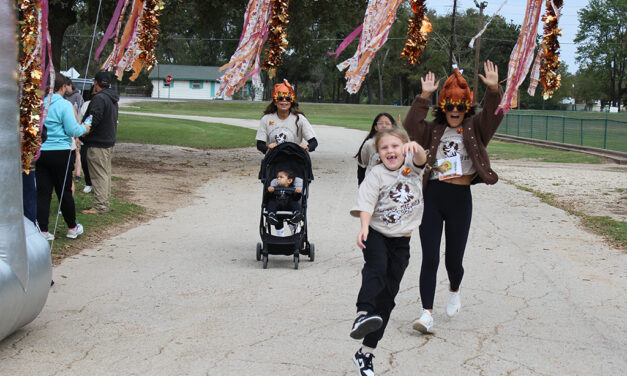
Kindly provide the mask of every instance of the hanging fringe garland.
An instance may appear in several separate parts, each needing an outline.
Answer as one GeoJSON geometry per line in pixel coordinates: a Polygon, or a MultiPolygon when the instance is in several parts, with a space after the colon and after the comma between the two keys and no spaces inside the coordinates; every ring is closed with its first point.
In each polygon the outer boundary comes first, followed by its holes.
{"type": "Polygon", "coordinates": [[[560,27],[558,29],[559,13],[563,4],[563,0],[552,0],[547,2],[546,7],[546,14],[541,18],[544,23],[544,34],[542,44],[542,61],[540,71],[540,80],[543,86],[543,97],[545,100],[551,98],[556,90],[560,89],[561,83],[561,74],[558,72],[560,67],[559,52],[560,47],[558,37],[562,35],[560,27]]]}
{"type": "Polygon", "coordinates": [[[41,138],[40,131],[47,112],[47,106],[43,105],[41,93],[45,88],[47,82],[51,83],[49,93],[52,94],[54,78],[54,70],[50,64],[51,56],[50,39],[47,26],[48,10],[48,0],[19,0],[18,5],[23,17],[20,29],[20,44],[22,49],[19,64],[19,80],[20,84],[19,97],[20,125],[22,138],[21,145],[22,169],[25,173],[29,174],[32,163],[38,158],[41,145],[41,138]]]}
{"type": "Polygon", "coordinates": [[[516,107],[518,102],[517,93],[518,89],[524,80],[528,72],[532,62],[538,23],[543,0],[528,0],[527,3],[526,11],[519,38],[510,56],[508,67],[507,85],[502,100],[495,113],[502,111],[505,115],[511,108],[516,107]]]}
{"type": "Polygon", "coordinates": [[[262,48],[268,36],[268,26],[270,15],[272,8],[272,0],[250,0],[246,12],[243,29],[238,46],[228,63],[219,68],[219,71],[227,70],[218,80],[220,82],[220,86],[217,92],[217,97],[225,96],[230,97],[245,84],[247,79],[252,77],[254,86],[260,84],[259,72],[261,68],[259,56],[262,48]]]}
{"type": "Polygon", "coordinates": [[[337,65],[338,69],[342,71],[348,68],[346,75],[346,89],[349,93],[354,94],[358,92],[365,77],[369,70],[369,67],[376,54],[386,41],[392,24],[396,18],[396,11],[402,0],[369,0],[363,24],[363,27],[358,48],[354,56],[337,65]]]}
{"type": "Polygon", "coordinates": [[[477,39],[482,36],[482,35],[490,24],[496,17],[500,12],[503,7],[507,2],[507,0],[504,0],[501,4],[497,10],[490,19],[478,33],[473,37],[469,43],[468,47],[470,48],[474,48],[474,44],[477,39]]]}
{"type": "Polygon", "coordinates": [[[415,66],[419,62],[419,58],[422,54],[428,42],[428,35],[433,29],[429,19],[426,14],[425,0],[410,0],[413,13],[413,15],[409,22],[407,35],[408,39],[401,53],[401,57],[405,58],[408,63],[415,66]]]}
{"type": "Polygon", "coordinates": [[[528,92],[529,96],[534,96],[538,83],[541,81],[544,87],[543,96],[544,100],[551,98],[553,94],[561,85],[561,76],[558,72],[560,66],[559,55],[558,51],[559,47],[558,36],[561,36],[561,30],[557,27],[560,16],[560,9],[563,3],[561,0],[546,3],[547,10],[542,19],[545,25],[543,38],[537,55],[533,65],[528,92]]]}
{"type": "Polygon", "coordinates": [[[117,78],[121,80],[125,71],[135,71],[129,80],[134,81],[144,67],[150,72],[156,62],[154,51],[158,36],[159,23],[158,18],[163,10],[164,4],[163,0],[133,0],[130,14],[124,28],[121,38],[117,37],[130,0],[120,0],[105,34],[104,38],[96,53],[95,59],[98,60],[103,47],[112,36],[116,35],[113,50],[102,65],[101,70],[114,71],[117,78]]]}
{"type": "Polygon", "coordinates": [[[272,15],[270,19],[269,29],[268,46],[266,51],[267,57],[262,66],[262,68],[267,70],[270,78],[274,78],[276,74],[276,68],[282,64],[282,53],[285,52],[288,45],[286,26],[289,22],[288,18],[289,16],[288,12],[289,0],[273,0],[272,15]]]}

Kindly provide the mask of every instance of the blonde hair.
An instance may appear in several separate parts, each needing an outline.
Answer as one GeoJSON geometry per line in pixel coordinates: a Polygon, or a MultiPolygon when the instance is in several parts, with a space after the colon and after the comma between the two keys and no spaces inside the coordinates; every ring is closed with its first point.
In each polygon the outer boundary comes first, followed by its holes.
{"type": "Polygon", "coordinates": [[[396,137],[401,140],[403,144],[409,142],[409,138],[407,134],[403,129],[399,128],[389,128],[378,131],[374,137],[374,146],[378,153],[378,145],[381,139],[385,136],[390,135],[396,137]]]}

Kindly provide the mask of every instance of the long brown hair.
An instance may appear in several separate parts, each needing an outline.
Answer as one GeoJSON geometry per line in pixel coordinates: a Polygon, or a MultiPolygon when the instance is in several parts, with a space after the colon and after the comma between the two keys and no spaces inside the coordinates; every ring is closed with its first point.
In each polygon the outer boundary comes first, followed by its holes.
{"type": "MultiPolygon", "coordinates": [[[[290,108],[289,110],[290,114],[294,114],[296,117],[295,124],[297,129],[301,129],[298,127],[299,115],[301,115],[305,116],[305,114],[299,109],[299,105],[297,101],[295,99],[291,104],[290,108]]],[[[263,113],[265,115],[269,114],[276,113],[278,112],[278,108],[274,100],[270,102],[270,103],[266,108],[263,113]]]]}
{"type": "Polygon", "coordinates": [[[376,135],[377,131],[375,127],[380,118],[384,116],[390,119],[391,123],[392,123],[393,127],[397,127],[397,125],[393,117],[393,116],[388,113],[383,112],[376,115],[373,121],[370,132],[369,133],[363,141],[356,154],[354,157],[358,159],[358,162],[362,164],[365,162],[361,160],[361,152],[366,141],[372,138],[376,135]]]}

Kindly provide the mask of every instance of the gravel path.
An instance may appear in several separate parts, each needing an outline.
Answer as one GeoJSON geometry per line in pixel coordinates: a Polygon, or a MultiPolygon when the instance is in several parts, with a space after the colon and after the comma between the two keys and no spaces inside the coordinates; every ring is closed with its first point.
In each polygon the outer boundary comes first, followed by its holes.
{"type": "MultiPolygon", "coordinates": [[[[55,284],[43,311],[36,320],[0,343],[0,362],[3,374],[15,375],[357,375],[351,357],[360,344],[348,338],[363,260],[354,242],[359,221],[347,215],[356,193],[355,163],[351,156],[365,133],[336,127],[315,126],[321,146],[312,155],[315,178],[310,190],[309,237],[316,246],[316,262],[301,261],[300,270],[293,270],[292,258],[272,255],[267,271],[255,260],[261,192],[256,177],[259,157],[251,153],[239,171],[224,171],[195,191],[190,203],[65,260],[54,269],[55,284]]],[[[418,277],[420,262],[420,243],[416,232],[411,242],[412,256],[388,329],[375,354],[375,369],[378,375],[622,375],[626,367],[627,332],[625,323],[627,262],[625,252],[605,245],[599,237],[581,229],[578,219],[544,203],[531,194],[503,181],[493,186],[473,186],[474,215],[465,261],[466,274],[462,286],[462,312],[451,320],[443,313],[448,285],[443,264],[439,270],[435,306],[435,335],[423,336],[410,328],[419,311],[418,277]]],[[[531,186],[533,181],[562,178],[555,187],[582,188],[587,166],[562,166],[552,175],[526,165],[517,169],[508,162],[498,162],[494,165],[501,176],[531,186]]],[[[609,168],[606,172],[616,188],[625,188],[625,170],[609,168]]]]}

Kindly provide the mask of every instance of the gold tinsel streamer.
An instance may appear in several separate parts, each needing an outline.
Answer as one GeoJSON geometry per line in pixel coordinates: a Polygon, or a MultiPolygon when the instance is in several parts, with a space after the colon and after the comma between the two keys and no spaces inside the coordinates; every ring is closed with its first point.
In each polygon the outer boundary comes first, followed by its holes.
{"type": "Polygon", "coordinates": [[[20,23],[20,35],[21,55],[19,60],[20,102],[19,106],[20,116],[20,125],[22,137],[21,150],[22,168],[28,175],[33,160],[41,145],[40,130],[39,126],[40,120],[40,113],[42,106],[42,99],[39,90],[42,75],[40,54],[38,50],[39,30],[39,20],[40,4],[38,0],[19,0],[19,6],[23,19],[20,23]]]}
{"type": "Polygon", "coordinates": [[[406,59],[409,64],[415,65],[419,62],[419,58],[423,52],[428,41],[428,35],[432,30],[432,26],[426,14],[425,0],[409,0],[414,14],[409,21],[406,43],[401,53],[401,57],[406,59]]]}
{"type": "Polygon", "coordinates": [[[149,72],[152,70],[157,61],[154,53],[159,33],[159,17],[164,7],[164,0],[145,0],[145,12],[140,22],[141,26],[141,31],[138,42],[140,52],[133,64],[134,74],[128,79],[134,81],[139,74],[143,67],[149,72]]]}
{"type": "Polygon", "coordinates": [[[563,4],[563,0],[547,0],[546,5],[546,13],[541,17],[544,24],[544,33],[541,45],[542,53],[541,57],[540,80],[543,86],[543,98],[548,99],[552,97],[555,91],[559,89],[561,85],[561,74],[558,72],[560,67],[559,52],[559,44],[558,37],[562,35],[561,30],[558,26],[558,16],[555,11],[553,4],[557,10],[561,9],[563,4]]]}
{"type": "Polygon", "coordinates": [[[272,79],[276,74],[276,68],[282,64],[282,53],[285,52],[288,45],[286,26],[289,22],[288,18],[289,16],[288,12],[289,0],[274,0],[273,3],[272,15],[269,24],[269,29],[268,46],[266,50],[267,57],[263,63],[261,68],[268,70],[268,74],[272,79]]]}

